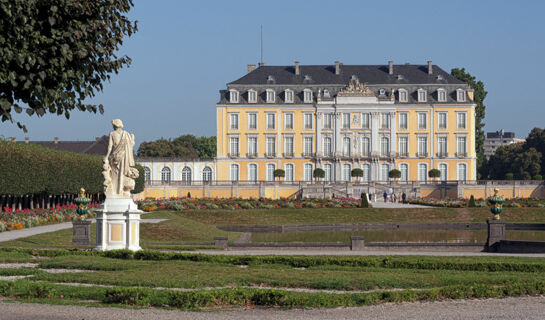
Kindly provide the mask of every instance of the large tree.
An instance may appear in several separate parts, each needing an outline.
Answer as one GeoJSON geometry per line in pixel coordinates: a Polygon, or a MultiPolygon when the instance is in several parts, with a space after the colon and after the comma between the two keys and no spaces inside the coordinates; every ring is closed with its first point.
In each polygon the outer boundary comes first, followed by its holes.
{"type": "MultiPolygon", "coordinates": [[[[35,114],[41,116],[48,112],[69,117],[72,110],[86,111],[103,113],[103,105],[88,104],[85,100],[103,89],[103,82],[110,79],[111,74],[130,64],[131,60],[126,56],[117,57],[116,53],[125,36],[129,36],[138,30],[135,22],[130,21],[126,15],[133,5],[132,0],[0,0],[0,114],[2,122],[9,121],[13,122],[13,112],[20,113],[24,110],[31,116],[35,114]]],[[[26,131],[25,126],[18,121],[17,125],[26,131]]]]}
{"type": "Polygon", "coordinates": [[[196,138],[194,135],[182,135],[174,139],[167,140],[162,138],[156,141],[144,142],[138,147],[137,155],[143,157],[173,157],[191,160],[196,159],[208,159],[216,157],[216,136],[207,137],[205,136],[196,138]]]}
{"type": "Polygon", "coordinates": [[[475,77],[465,71],[465,68],[455,68],[451,70],[451,74],[458,79],[465,82],[474,90],[473,99],[476,105],[475,110],[475,139],[477,158],[478,178],[485,175],[484,173],[486,161],[486,158],[484,154],[484,146],[485,134],[483,129],[484,127],[485,107],[484,102],[487,92],[482,81],[477,81],[475,77]]]}

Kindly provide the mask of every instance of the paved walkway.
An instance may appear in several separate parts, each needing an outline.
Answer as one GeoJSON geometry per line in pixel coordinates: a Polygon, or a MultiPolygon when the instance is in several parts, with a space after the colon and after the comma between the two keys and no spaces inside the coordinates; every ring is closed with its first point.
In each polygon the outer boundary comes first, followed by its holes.
{"type": "Polygon", "coordinates": [[[2,320],[23,320],[32,319],[49,320],[58,319],[62,320],[83,319],[87,320],[102,319],[130,320],[151,319],[157,320],[184,319],[199,320],[203,319],[234,320],[259,319],[265,320],[276,319],[288,320],[307,319],[375,319],[380,320],[403,319],[432,319],[436,320],[449,319],[479,320],[496,319],[543,319],[543,310],[545,310],[545,297],[513,297],[501,299],[467,300],[458,300],[435,302],[422,302],[396,304],[390,303],[372,306],[326,309],[295,309],[291,310],[265,309],[253,309],[218,312],[185,312],[174,310],[149,309],[105,308],[95,308],[79,306],[48,305],[31,303],[8,302],[0,301],[0,312],[2,320]]]}
{"type": "MultiPolygon", "coordinates": [[[[20,238],[24,238],[44,233],[54,232],[57,231],[72,228],[72,222],[63,222],[65,223],[54,224],[22,229],[20,230],[14,230],[0,233],[0,242],[15,240],[20,238]]],[[[169,219],[141,219],[141,223],[160,223],[169,219]]],[[[93,224],[96,219],[92,219],[93,224]]]]}

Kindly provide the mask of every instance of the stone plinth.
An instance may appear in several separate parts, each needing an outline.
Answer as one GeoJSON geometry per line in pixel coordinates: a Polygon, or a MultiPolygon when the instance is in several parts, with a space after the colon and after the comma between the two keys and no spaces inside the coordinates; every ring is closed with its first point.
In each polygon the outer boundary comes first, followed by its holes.
{"type": "Polygon", "coordinates": [[[94,250],[101,251],[120,249],[127,249],[135,251],[141,250],[139,243],[139,234],[140,216],[143,212],[137,209],[136,204],[130,199],[107,199],[97,211],[96,226],[96,245],[94,250]]]}
{"type": "Polygon", "coordinates": [[[92,222],[89,220],[82,220],[78,221],[74,221],[72,222],[73,226],[73,238],[72,243],[78,245],[91,245],[91,236],[90,227],[92,222]]]}
{"type": "Polygon", "coordinates": [[[351,243],[351,250],[355,251],[360,250],[364,250],[365,248],[365,237],[363,236],[352,236],[350,237],[351,243]]]}
{"type": "Polygon", "coordinates": [[[487,220],[488,228],[488,235],[486,247],[487,247],[487,251],[496,252],[500,241],[505,240],[506,228],[506,223],[501,220],[487,220]]]}

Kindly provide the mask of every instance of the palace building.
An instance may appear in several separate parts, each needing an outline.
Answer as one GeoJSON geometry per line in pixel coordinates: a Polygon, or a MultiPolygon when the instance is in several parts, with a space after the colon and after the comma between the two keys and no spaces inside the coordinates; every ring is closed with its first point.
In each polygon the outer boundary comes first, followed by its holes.
{"type": "Polygon", "coordinates": [[[352,168],[363,169],[363,181],[388,181],[389,170],[398,169],[401,173],[400,181],[428,181],[428,171],[435,168],[441,172],[440,180],[476,180],[475,127],[475,106],[472,89],[465,83],[457,79],[429,61],[427,65],[394,65],[391,61],[386,65],[347,65],[337,62],[332,65],[301,65],[297,62],[290,66],[248,65],[248,73],[240,78],[227,84],[227,88],[220,91],[220,101],[216,104],[217,116],[217,153],[215,178],[219,181],[273,181],[275,169],[283,169],[285,173],[284,181],[312,181],[314,168],[323,168],[326,182],[350,181],[352,168]]]}

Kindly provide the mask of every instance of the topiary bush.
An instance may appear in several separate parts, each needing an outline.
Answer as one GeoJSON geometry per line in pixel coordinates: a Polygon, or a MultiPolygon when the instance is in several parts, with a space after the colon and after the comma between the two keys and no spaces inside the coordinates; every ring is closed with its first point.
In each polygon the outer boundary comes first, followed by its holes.
{"type": "Polygon", "coordinates": [[[365,193],[362,194],[363,196],[361,200],[361,208],[369,208],[369,204],[367,194],[365,193]]]}
{"type": "Polygon", "coordinates": [[[476,207],[476,205],[475,200],[473,195],[471,195],[468,203],[468,207],[476,207]]]}

